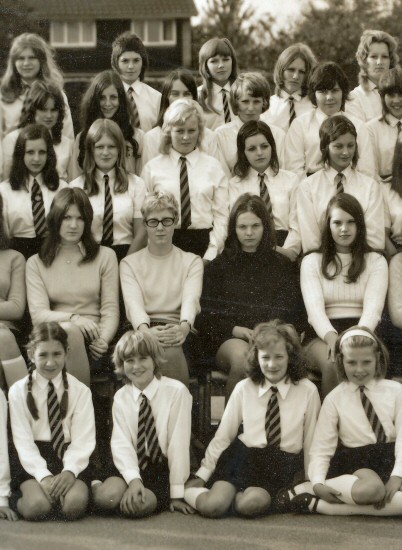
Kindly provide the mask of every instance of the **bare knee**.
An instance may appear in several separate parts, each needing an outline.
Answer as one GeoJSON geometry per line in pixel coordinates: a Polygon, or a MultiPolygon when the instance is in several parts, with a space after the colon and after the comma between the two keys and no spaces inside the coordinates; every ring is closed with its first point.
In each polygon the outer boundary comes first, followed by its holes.
{"type": "Polygon", "coordinates": [[[123,495],[128,486],[125,483],[121,478],[108,478],[104,483],[94,486],[92,490],[94,504],[99,510],[111,511],[117,509],[119,506],[123,495]]]}
{"type": "Polygon", "coordinates": [[[73,520],[77,519],[81,517],[85,514],[87,508],[88,502],[88,490],[86,486],[82,484],[83,486],[78,489],[68,493],[65,498],[62,507],[62,512],[64,517],[68,520],[73,520]]]}
{"type": "Polygon", "coordinates": [[[52,505],[44,495],[37,494],[37,495],[28,497],[24,496],[19,500],[17,504],[17,508],[19,512],[25,520],[32,521],[39,520],[50,514],[52,509],[52,505]]]}
{"type": "Polygon", "coordinates": [[[243,493],[238,493],[235,502],[235,509],[238,514],[248,517],[254,517],[266,513],[270,506],[271,502],[271,498],[268,492],[260,488],[251,488],[243,493]]]}
{"type": "Polygon", "coordinates": [[[375,504],[383,499],[385,495],[385,488],[383,484],[380,479],[371,479],[369,480],[358,480],[354,483],[351,494],[353,499],[356,504],[363,505],[375,504]]]}
{"type": "Polygon", "coordinates": [[[1,352],[0,359],[6,360],[11,359],[20,355],[20,352],[14,336],[12,332],[7,328],[0,328],[0,348],[1,352]]]}
{"type": "Polygon", "coordinates": [[[197,511],[202,515],[206,517],[213,518],[219,518],[226,514],[229,510],[233,501],[210,493],[202,493],[197,500],[197,511]]]}

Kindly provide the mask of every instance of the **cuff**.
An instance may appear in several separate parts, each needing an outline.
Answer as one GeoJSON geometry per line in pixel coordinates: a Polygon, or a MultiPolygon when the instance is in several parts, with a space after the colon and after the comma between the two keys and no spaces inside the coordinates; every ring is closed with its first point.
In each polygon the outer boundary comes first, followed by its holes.
{"type": "Polygon", "coordinates": [[[217,248],[213,245],[210,244],[207,249],[207,250],[204,255],[203,258],[205,260],[211,261],[216,258],[217,254],[217,248]]]}
{"type": "Polygon", "coordinates": [[[0,507],[9,507],[9,501],[8,497],[0,497],[0,507]]]}
{"type": "Polygon", "coordinates": [[[53,476],[53,475],[49,470],[45,469],[38,471],[34,476],[36,480],[39,483],[45,478],[49,476],[53,476]]]}
{"type": "Polygon", "coordinates": [[[183,499],[184,497],[184,484],[179,484],[181,485],[170,485],[170,498],[173,499],[183,499]]]}
{"type": "Polygon", "coordinates": [[[390,477],[393,476],[401,477],[402,479],[402,465],[395,464],[394,469],[393,469],[390,477]]]}
{"type": "Polygon", "coordinates": [[[129,483],[135,479],[139,479],[142,480],[141,476],[139,472],[140,471],[131,470],[123,473],[122,474],[123,477],[128,486],[129,484],[129,483]]]}
{"type": "Polygon", "coordinates": [[[313,477],[315,478],[311,478],[311,483],[314,488],[315,483],[316,484],[325,484],[325,480],[326,481],[324,477],[313,477]]]}
{"type": "Polygon", "coordinates": [[[202,479],[206,482],[208,481],[211,476],[213,472],[209,470],[204,466],[201,466],[197,472],[196,471],[196,475],[202,479]]]}

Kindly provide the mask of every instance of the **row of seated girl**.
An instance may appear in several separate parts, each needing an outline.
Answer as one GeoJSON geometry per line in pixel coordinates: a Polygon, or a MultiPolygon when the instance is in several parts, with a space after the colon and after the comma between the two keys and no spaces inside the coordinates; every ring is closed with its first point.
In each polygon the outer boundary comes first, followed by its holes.
{"type": "Polygon", "coordinates": [[[325,399],[321,409],[317,389],[306,377],[306,367],[297,332],[292,325],[274,320],[256,326],[252,335],[247,361],[247,377],[237,384],[228,402],[220,425],[196,473],[191,475],[189,454],[192,400],[187,388],[180,382],[161,375],[165,352],[157,339],[149,333],[130,331],[124,334],[114,349],[114,365],[125,383],[114,397],[111,447],[113,459],[100,477],[95,475],[91,463],[96,443],[93,407],[89,389],[66,371],[67,335],[57,322],[41,323],[34,328],[28,346],[31,363],[29,375],[14,384],[8,393],[12,432],[10,473],[6,425],[7,407],[4,395],[0,390],[1,433],[0,462],[0,517],[16,520],[20,516],[27,520],[47,519],[60,516],[73,521],[87,512],[90,485],[92,490],[93,510],[137,518],[168,509],[186,514],[197,512],[207,517],[221,517],[230,513],[250,518],[272,512],[315,512],[331,515],[402,515],[401,427],[402,386],[397,382],[384,379],[387,367],[387,350],[375,334],[366,327],[356,326],[344,331],[336,341],[335,356],[341,383],[325,399]]]}

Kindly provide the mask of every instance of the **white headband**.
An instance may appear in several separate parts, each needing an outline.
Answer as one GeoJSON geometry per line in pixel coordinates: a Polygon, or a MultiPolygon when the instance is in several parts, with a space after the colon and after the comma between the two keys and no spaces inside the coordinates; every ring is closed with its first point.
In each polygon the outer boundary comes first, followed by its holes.
{"type": "Polygon", "coordinates": [[[339,346],[341,347],[345,340],[351,337],[356,336],[363,336],[369,338],[375,342],[376,342],[376,339],[367,331],[361,328],[357,328],[346,332],[341,338],[339,346]]]}

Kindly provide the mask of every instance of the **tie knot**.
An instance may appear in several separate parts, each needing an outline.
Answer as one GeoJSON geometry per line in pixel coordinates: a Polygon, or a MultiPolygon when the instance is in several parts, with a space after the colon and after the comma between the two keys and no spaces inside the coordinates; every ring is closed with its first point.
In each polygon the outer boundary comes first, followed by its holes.
{"type": "Polygon", "coordinates": [[[128,89],[129,94],[130,93],[133,93],[133,88],[130,86],[128,89]]]}
{"type": "Polygon", "coordinates": [[[275,386],[271,386],[271,390],[273,394],[277,394],[278,392],[278,388],[275,386]]]}
{"type": "Polygon", "coordinates": [[[264,178],[265,180],[265,173],[258,173],[259,178],[263,180],[264,178]]]}
{"type": "Polygon", "coordinates": [[[367,388],[363,385],[359,386],[359,389],[361,394],[365,392],[363,391],[367,388]]]}
{"type": "Polygon", "coordinates": [[[227,90],[223,88],[222,87],[221,92],[222,94],[226,96],[227,90]]]}
{"type": "Polygon", "coordinates": [[[288,100],[292,102],[294,101],[294,97],[293,96],[289,96],[288,100]]]}
{"type": "Polygon", "coordinates": [[[54,389],[54,385],[52,381],[50,380],[49,379],[48,385],[49,389],[53,390],[54,389]]]}
{"type": "Polygon", "coordinates": [[[186,162],[186,160],[187,160],[185,156],[180,156],[181,163],[182,162],[186,162]]]}
{"type": "Polygon", "coordinates": [[[106,174],[103,176],[105,184],[108,184],[109,182],[109,176],[106,174]]]}

